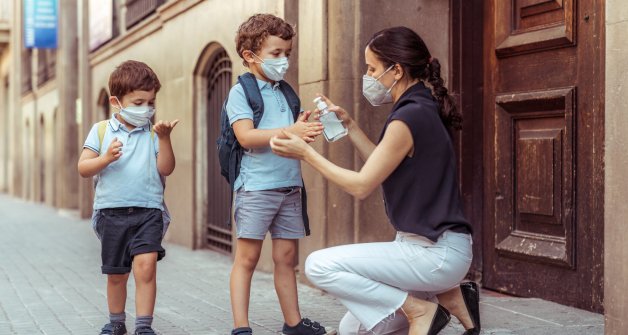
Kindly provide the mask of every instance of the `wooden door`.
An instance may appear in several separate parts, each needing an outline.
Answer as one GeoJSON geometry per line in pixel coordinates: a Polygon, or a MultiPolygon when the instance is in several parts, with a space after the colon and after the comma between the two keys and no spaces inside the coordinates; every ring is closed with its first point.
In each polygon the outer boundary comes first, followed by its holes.
{"type": "Polygon", "coordinates": [[[595,311],[602,311],[603,279],[603,73],[603,0],[487,0],[485,4],[484,49],[484,117],[485,207],[483,241],[483,286],[519,296],[537,297],[595,311]]]}

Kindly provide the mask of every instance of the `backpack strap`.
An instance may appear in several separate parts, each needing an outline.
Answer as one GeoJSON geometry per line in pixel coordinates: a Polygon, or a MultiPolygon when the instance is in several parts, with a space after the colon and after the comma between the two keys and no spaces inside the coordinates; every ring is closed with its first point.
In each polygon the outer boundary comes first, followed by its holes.
{"type": "Polygon", "coordinates": [[[97,130],[99,141],[99,152],[102,152],[102,146],[104,138],[104,137],[108,123],[108,120],[103,120],[99,122],[98,121],[97,128],[98,126],[97,130]]]}
{"type": "Polygon", "coordinates": [[[286,82],[283,80],[279,82],[279,87],[287,101],[290,108],[293,114],[295,122],[297,120],[301,111],[301,104],[300,100],[298,96],[292,87],[286,82]]]}
{"type": "Polygon", "coordinates": [[[238,81],[242,87],[246,96],[248,104],[253,110],[253,120],[254,128],[257,128],[260,122],[263,115],[264,109],[264,105],[263,100],[258,84],[256,77],[252,73],[248,72],[243,74],[238,77],[238,81]]]}

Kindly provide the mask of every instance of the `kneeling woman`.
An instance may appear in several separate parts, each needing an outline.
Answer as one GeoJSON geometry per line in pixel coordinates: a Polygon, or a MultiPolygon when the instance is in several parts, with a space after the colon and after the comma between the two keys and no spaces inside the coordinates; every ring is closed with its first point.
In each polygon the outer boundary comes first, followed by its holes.
{"type": "Polygon", "coordinates": [[[387,214],[397,233],[394,242],[354,244],[320,250],[311,254],[305,264],[306,275],[314,284],[338,298],[350,310],[340,323],[340,334],[409,334],[414,335],[437,334],[449,321],[451,313],[461,321],[468,335],[480,333],[477,286],[473,283],[460,283],[468,271],[472,260],[471,227],[462,212],[456,170],[456,160],[448,128],[459,128],[461,121],[440,75],[440,63],[432,58],[423,40],[412,29],[397,27],[375,33],[365,49],[367,72],[363,79],[363,93],[372,105],[395,102],[377,145],[370,141],[345,110],[326,101],[348,127],[350,140],[366,163],[359,172],[343,169],[328,161],[298,137],[285,133],[286,138],[272,138],[271,145],[273,151],[282,156],[304,160],[329,180],[356,197],[364,199],[382,184],[387,214]]]}

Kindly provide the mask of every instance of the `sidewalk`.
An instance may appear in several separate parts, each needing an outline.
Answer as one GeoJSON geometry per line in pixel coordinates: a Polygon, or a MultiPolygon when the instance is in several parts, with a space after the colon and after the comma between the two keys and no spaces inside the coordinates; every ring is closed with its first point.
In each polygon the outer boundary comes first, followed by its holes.
{"type": "MultiPolygon", "coordinates": [[[[52,335],[73,334],[85,335],[98,334],[107,317],[105,276],[100,274],[99,244],[88,221],[61,214],[53,208],[26,202],[0,194],[0,335],[27,334],[48,334],[52,335]]],[[[173,335],[196,334],[229,334],[232,327],[228,286],[231,261],[229,257],[205,250],[194,251],[175,245],[166,245],[167,257],[158,266],[158,294],[154,327],[160,334],[173,335]]],[[[584,334],[588,335],[603,334],[603,316],[536,299],[512,298],[486,292],[482,297],[483,334],[542,334],[565,335],[584,334]]],[[[271,274],[256,272],[253,282],[250,313],[252,325],[256,335],[277,335],[283,324],[271,274]]],[[[346,309],[336,300],[306,285],[299,285],[300,303],[303,315],[335,328],[346,309]]],[[[132,329],[134,320],[134,287],[130,279],[127,325],[132,329]]],[[[463,331],[459,324],[453,322],[440,334],[447,335],[460,335],[463,331]]]]}

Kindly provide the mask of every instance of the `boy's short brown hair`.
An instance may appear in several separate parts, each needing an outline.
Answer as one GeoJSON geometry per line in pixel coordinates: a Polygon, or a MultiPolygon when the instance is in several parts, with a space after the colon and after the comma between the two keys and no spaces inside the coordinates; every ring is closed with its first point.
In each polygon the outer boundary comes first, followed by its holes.
{"type": "Polygon", "coordinates": [[[125,95],[136,90],[149,91],[154,90],[155,94],[160,90],[161,85],[157,76],[149,66],[142,62],[132,60],[128,60],[119,65],[111,74],[109,80],[109,87],[110,95],[118,97],[120,100],[125,95]]]}
{"type": "MultiPolygon", "coordinates": [[[[261,50],[261,47],[265,39],[269,36],[276,36],[286,40],[291,40],[296,34],[293,26],[282,19],[271,14],[257,14],[252,16],[239,26],[235,40],[237,51],[239,56],[244,59],[242,53],[246,50],[250,50],[256,53],[261,50]]],[[[244,66],[248,66],[247,62],[243,61],[244,66]]]]}

